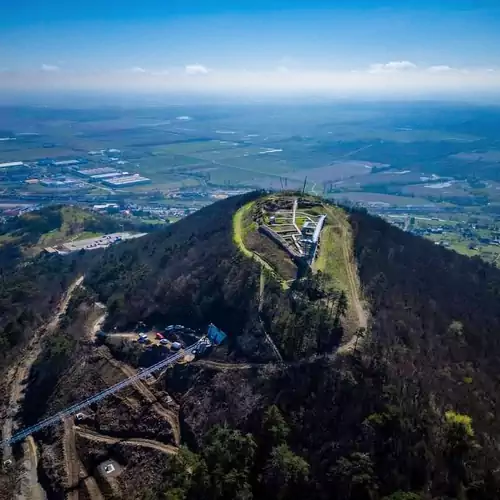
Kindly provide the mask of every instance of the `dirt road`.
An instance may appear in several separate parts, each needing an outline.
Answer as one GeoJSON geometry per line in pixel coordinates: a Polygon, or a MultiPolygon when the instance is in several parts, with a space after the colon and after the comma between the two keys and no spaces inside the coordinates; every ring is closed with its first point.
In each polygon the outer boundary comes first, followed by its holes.
{"type": "Polygon", "coordinates": [[[93,341],[96,335],[101,329],[103,324],[104,324],[107,314],[106,312],[102,312],[102,313],[96,320],[88,331],[88,337],[90,341],[93,341]]]}
{"type": "MultiPolygon", "coordinates": [[[[342,249],[346,267],[349,284],[349,299],[354,308],[357,318],[358,328],[362,328],[366,329],[368,325],[368,314],[362,302],[361,295],[361,290],[356,265],[352,258],[353,252],[351,247],[352,241],[351,236],[346,228],[342,224],[342,249]]],[[[348,342],[340,346],[337,351],[338,354],[348,354],[353,352],[355,347],[360,345],[360,340],[357,335],[353,335],[348,342]]]]}
{"type": "Polygon", "coordinates": [[[104,497],[94,477],[89,475],[78,455],[76,448],[76,442],[75,440],[77,429],[72,418],[68,417],[64,421],[63,450],[65,468],[67,480],[66,484],[67,492],[66,500],[78,500],[80,496],[80,479],[82,478],[83,484],[87,490],[88,495],[91,500],[104,500],[104,497]]]}
{"type": "Polygon", "coordinates": [[[350,222],[344,212],[327,205],[322,205],[329,221],[327,227],[323,228],[322,237],[323,241],[321,247],[316,268],[326,272],[331,269],[331,273],[345,291],[348,301],[348,309],[346,319],[347,330],[351,335],[350,339],[336,350],[339,354],[352,352],[357,341],[356,331],[361,328],[367,329],[369,316],[363,299],[353,247],[354,244],[350,222]]]}
{"type": "Polygon", "coordinates": [[[164,453],[172,455],[177,453],[179,449],[175,446],[169,445],[153,440],[138,438],[130,438],[124,439],[105,435],[86,429],[76,426],[75,429],[78,435],[91,440],[102,442],[109,444],[114,444],[119,443],[124,445],[139,446],[154,449],[164,453]]]}
{"type": "Polygon", "coordinates": [[[353,255],[350,242],[351,242],[351,236],[343,225],[342,228],[343,235],[342,240],[342,249],[346,267],[349,283],[349,298],[355,309],[359,327],[366,328],[368,323],[368,316],[362,304],[360,297],[360,286],[358,278],[356,266],[351,257],[353,255]]]}
{"type": "Polygon", "coordinates": [[[38,482],[38,476],[37,472],[38,466],[38,451],[34,439],[30,435],[23,444],[23,459],[21,469],[20,480],[18,484],[18,493],[14,496],[15,500],[46,500],[47,496],[46,493],[38,482]]]}
{"type": "MultiPolygon", "coordinates": [[[[3,425],[3,430],[2,434],[4,442],[10,439],[15,425],[15,418],[19,410],[23,403],[24,398],[23,393],[27,386],[29,374],[32,366],[42,351],[42,339],[55,331],[59,324],[60,319],[60,315],[64,313],[75,289],[83,282],[84,277],[82,276],[71,284],[63,297],[49,323],[48,323],[37,330],[29,342],[21,361],[8,372],[7,383],[10,383],[10,389],[9,410],[7,418],[3,425]]],[[[12,458],[12,450],[10,445],[4,445],[3,454],[4,461],[12,458]]]]}
{"type": "MultiPolygon", "coordinates": [[[[158,400],[158,399],[149,388],[142,380],[137,380],[132,385],[143,397],[147,402],[151,403],[153,410],[167,421],[170,425],[172,429],[175,444],[179,447],[181,439],[179,419],[177,413],[164,407],[158,400]]],[[[128,378],[137,374],[137,371],[131,367],[114,359],[109,352],[101,351],[101,355],[113,366],[121,371],[128,378]]]]}
{"type": "Polygon", "coordinates": [[[237,363],[229,363],[213,361],[206,359],[201,359],[194,362],[196,363],[194,364],[204,366],[208,368],[212,368],[220,370],[246,370],[251,368],[255,366],[264,366],[264,364],[237,363]]]}
{"type": "MultiPolygon", "coordinates": [[[[64,314],[74,291],[83,282],[83,275],[71,284],[61,300],[50,321],[38,329],[32,337],[19,363],[9,370],[7,379],[10,384],[10,393],[8,415],[3,425],[2,432],[4,443],[10,439],[16,427],[16,417],[24,401],[24,392],[27,387],[29,376],[32,366],[40,354],[43,346],[42,340],[56,331],[60,320],[60,315],[64,314]]],[[[19,491],[16,496],[16,500],[44,500],[46,496],[45,492],[38,482],[38,451],[33,437],[29,436],[23,444],[23,455],[19,483],[19,491]]],[[[6,443],[3,449],[3,460],[12,460],[12,447],[6,443]]]]}
{"type": "Polygon", "coordinates": [[[69,417],[64,420],[63,448],[63,452],[66,475],[66,488],[68,489],[67,500],[79,500],[79,495],[78,488],[80,477],[80,467],[79,460],[76,449],[74,424],[73,423],[73,418],[69,417]]]}

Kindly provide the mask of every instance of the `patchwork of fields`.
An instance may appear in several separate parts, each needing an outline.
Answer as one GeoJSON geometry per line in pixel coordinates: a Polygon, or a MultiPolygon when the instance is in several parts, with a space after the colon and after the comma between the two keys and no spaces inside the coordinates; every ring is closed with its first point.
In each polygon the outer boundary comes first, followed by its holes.
{"type": "MultiPolygon", "coordinates": [[[[416,104],[388,104],[385,110],[372,102],[361,105],[333,103],[329,105],[277,105],[175,106],[132,108],[109,107],[81,109],[3,108],[0,117],[0,163],[28,162],[35,172],[37,162],[46,159],[63,160],[80,159],[94,167],[121,165],[122,170],[134,172],[151,179],[151,185],[126,187],[130,194],[152,191],[224,189],[303,189],[314,194],[386,202],[388,196],[398,204],[423,205],[426,201],[454,203],[456,198],[473,200],[479,196],[500,203],[500,190],[493,188],[490,183],[500,181],[498,138],[486,124],[491,117],[482,117],[480,108],[458,109],[435,105],[438,116],[427,106],[416,104]],[[486,184],[479,185],[470,178],[479,179],[486,184]],[[103,150],[116,152],[106,155],[98,153],[103,150]],[[475,123],[472,129],[466,123],[475,123]]],[[[0,169],[0,186],[15,190],[22,176],[10,175],[11,169],[0,169]]],[[[27,192],[54,194],[54,189],[31,185],[22,187],[27,192]]],[[[69,174],[64,168],[46,170],[45,175],[69,174]]],[[[102,188],[91,187],[90,191],[103,195],[102,188]]]]}

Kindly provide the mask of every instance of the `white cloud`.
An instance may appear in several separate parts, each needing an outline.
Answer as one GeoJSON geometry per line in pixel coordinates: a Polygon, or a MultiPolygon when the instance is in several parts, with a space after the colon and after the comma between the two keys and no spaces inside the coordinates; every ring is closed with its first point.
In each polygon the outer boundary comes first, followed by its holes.
{"type": "Polygon", "coordinates": [[[139,66],[134,66],[136,67],[131,67],[128,71],[135,74],[139,75],[164,76],[169,75],[170,71],[166,69],[159,69],[149,70],[139,66]]]}
{"type": "Polygon", "coordinates": [[[209,73],[210,71],[206,66],[199,64],[191,64],[185,66],[185,73],[190,76],[195,75],[205,75],[209,73]]]}
{"type": "Polygon", "coordinates": [[[144,72],[127,69],[100,71],[69,70],[58,72],[50,69],[43,72],[38,69],[1,72],[0,89],[100,90],[157,92],[230,93],[245,95],[278,95],[319,93],[330,96],[364,95],[379,96],[414,96],[435,95],[452,96],[460,93],[497,92],[500,87],[500,68],[490,71],[486,68],[470,67],[466,71],[456,67],[451,71],[428,70],[432,66],[422,64],[421,68],[408,61],[394,61],[385,64],[373,65],[370,70],[361,67],[358,71],[342,70],[324,70],[304,69],[278,64],[265,70],[248,70],[232,68],[219,68],[215,71],[198,64],[168,68],[169,72],[159,66],[144,72]]]}
{"type": "Polygon", "coordinates": [[[368,73],[376,73],[397,72],[413,70],[417,69],[417,65],[409,61],[393,61],[386,63],[382,64],[382,63],[371,64],[368,69],[368,73]]]}
{"type": "Polygon", "coordinates": [[[453,68],[447,65],[438,65],[434,66],[431,66],[426,70],[432,73],[436,73],[452,71],[454,69],[453,68]]]}
{"type": "Polygon", "coordinates": [[[53,72],[58,71],[60,70],[59,66],[47,64],[42,64],[41,69],[42,71],[49,72],[53,72]]]}

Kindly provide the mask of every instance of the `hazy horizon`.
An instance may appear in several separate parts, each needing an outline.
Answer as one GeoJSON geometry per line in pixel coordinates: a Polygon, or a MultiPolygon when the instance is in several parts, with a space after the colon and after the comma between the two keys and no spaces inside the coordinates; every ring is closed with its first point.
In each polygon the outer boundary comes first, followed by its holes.
{"type": "Polygon", "coordinates": [[[0,22],[0,47],[9,48],[0,52],[0,92],[50,92],[73,91],[207,95],[248,96],[317,95],[325,97],[403,97],[416,98],[438,94],[449,97],[471,94],[485,95],[500,90],[500,5],[493,1],[456,0],[453,4],[428,0],[401,2],[390,0],[375,2],[364,0],[329,2],[318,0],[286,2],[282,0],[242,0],[236,4],[223,0],[212,2],[197,0],[188,3],[147,0],[137,3],[126,1],[117,6],[93,0],[80,4],[67,5],[59,0],[49,0],[41,10],[35,0],[26,0],[22,9],[8,9],[0,22]]]}

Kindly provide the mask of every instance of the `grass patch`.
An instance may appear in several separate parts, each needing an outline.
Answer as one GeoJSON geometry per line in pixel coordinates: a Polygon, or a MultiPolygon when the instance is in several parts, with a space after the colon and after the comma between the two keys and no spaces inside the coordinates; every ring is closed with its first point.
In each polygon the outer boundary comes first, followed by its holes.
{"type": "Polygon", "coordinates": [[[308,219],[304,216],[297,216],[295,219],[296,224],[299,228],[300,230],[303,227],[307,220],[308,219]]]}
{"type": "Polygon", "coordinates": [[[328,283],[331,289],[342,289],[347,290],[349,283],[343,255],[342,242],[342,232],[339,226],[327,224],[322,231],[320,248],[318,256],[313,266],[314,271],[321,271],[328,279],[328,283]]]}
{"type": "Polygon", "coordinates": [[[244,243],[244,239],[245,233],[250,229],[246,227],[244,221],[247,220],[249,214],[255,202],[252,202],[246,205],[245,205],[238,210],[235,214],[233,218],[233,241],[244,254],[248,257],[253,258],[254,256],[253,252],[247,249],[244,243]]]}
{"type": "Polygon", "coordinates": [[[0,235],[0,246],[1,244],[10,243],[15,243],[18,239],[18,238],[10,234],[3,234],[5,235],[0,235]]]}
{"type": "Polygon", "coordinates": [[[103,235],[102,233],[88,232],[83,232],[79,234],[72,240],[74,241],[81,240],[89,238],[94,238],[99,237],[103,235]]]}

